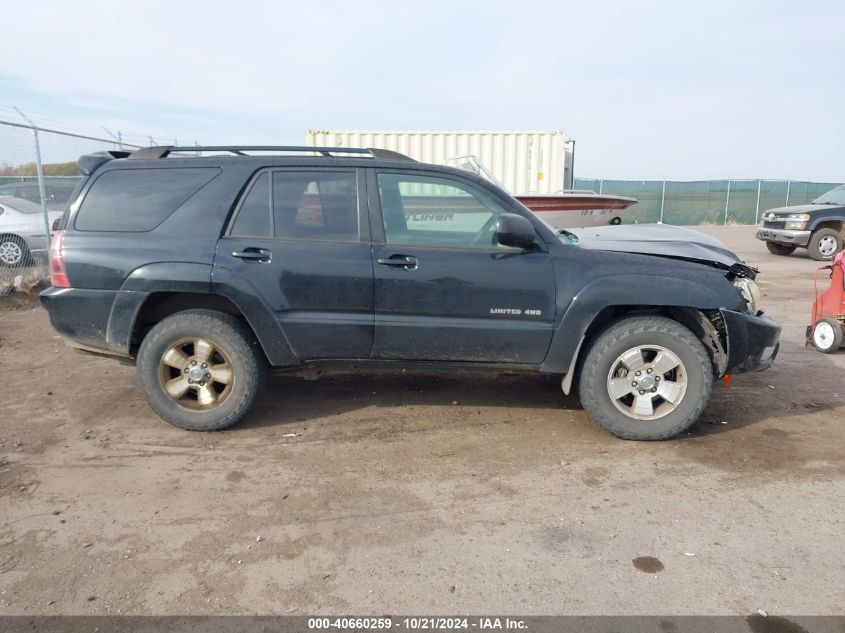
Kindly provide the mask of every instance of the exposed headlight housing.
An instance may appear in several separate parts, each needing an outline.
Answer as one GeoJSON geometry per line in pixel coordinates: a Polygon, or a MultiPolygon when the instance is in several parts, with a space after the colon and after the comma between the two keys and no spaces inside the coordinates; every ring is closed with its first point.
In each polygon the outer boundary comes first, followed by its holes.
{"type": "Polygon", "coordinates": [[[810,218],[810,214],[802,213],[800,214],[790,214],[785,217],[785,230],[804,230],[810,218]]]}
{"type": "Polygon", "coordinates": [[[755,281],[742,277],[738,277],[733,280],[733,285],[737,290],[745,302],[747,314],[755,315],[759,312],[760,299],[761,297],[759,288],[755,281]]]}

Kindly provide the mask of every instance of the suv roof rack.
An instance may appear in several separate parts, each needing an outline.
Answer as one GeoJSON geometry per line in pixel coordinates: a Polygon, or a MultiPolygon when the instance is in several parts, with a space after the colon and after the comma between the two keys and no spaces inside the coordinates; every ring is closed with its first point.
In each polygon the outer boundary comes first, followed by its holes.
{"type": "Polygon", "coordinates": [[[137,150],[128,156],[129,159],[159,159],[164,158],[173,153],[226,152],[238,156],[248,156],[247,152],[288,153],[298,152],[318,153],[326,157],[331,157],[336,154],[367,154],[374,159],[415,161],[411,158],[403,154],[389,150],[376,148],[324,147],[302,146],[153,146],[137,150]]]}

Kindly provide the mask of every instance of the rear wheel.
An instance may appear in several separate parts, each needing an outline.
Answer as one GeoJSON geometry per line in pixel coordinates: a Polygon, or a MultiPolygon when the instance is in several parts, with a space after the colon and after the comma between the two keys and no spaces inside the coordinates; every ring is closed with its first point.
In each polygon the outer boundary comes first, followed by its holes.
{"type": "Polygon", "coordinates": [[[807,248],[808,252],[813,259],[819,261],[827,261],[832,260],[835,255],[843,249],[843,238],[839,231],[831,228],[822,228],[815,231],[811,236],[807,248]]]}
{"type": "Polygon", "coordinates": [[[831,353],[835,352],[841,348],[843,343],[843,328],[836,320],[829,318],[823,318],[815,324],[811,337],[812,343],[816,350],[825,353],[831,353]]]}
{"type": "Polygon", "coordinates": [[[4,236],[0,237],[0,265],[8,267],[16,267],[27,266],[31,264],[31,254],[24,240],[17,236],[4,236]]]}
{"type": "Polygon", "coordinates": [[[597,338],[585,358],[579,382],[579,390],[581,401],[588,415],[606,430],[620,438],[636,440],[663,440],[676,436],[689,428],[699,417],[709,398],[713,380],[713,369],[709,358],[702,344],[690,330],[668,318],[656,316],[627,318],[610,327],[597,338]]]}
{"type": "Polygon", "coordinates": [[[191,310],[177,313],[161,321],[144,338],[137,357],[138,382],[148,402],[160,417],[179,428],[194,431],[213,431],[225,429],[239,422],[248,412],[258,397],[266,371],[263,356],[250,330],[238,319],[228,314],[210,310],[191,310]]]}
{"type": "Polygon", "coordinates": [[[773,242],[766,242],[766,246],[770,253],[781,256],[786,256],[791,254],[796,250],[796,246],[785,245],[773,242]]]}

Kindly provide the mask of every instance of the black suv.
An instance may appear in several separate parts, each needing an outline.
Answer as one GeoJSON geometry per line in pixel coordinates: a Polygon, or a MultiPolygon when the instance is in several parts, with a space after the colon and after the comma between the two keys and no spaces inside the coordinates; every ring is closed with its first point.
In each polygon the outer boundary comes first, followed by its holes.
{"type": "Polygon", "coordinates": [[[765,241],[769,252],[778,255],[789,255],[799,247],[806,248],[812,258],[819,261],[828,261],[845,248],[845,185],[841,185],[827,192],[808,204],[771,209],[763,213],[762,226],[755,235],[759,239],[765,241]]]}
{"type": "Polygon", "coordinates": [[[269,368],[299,369],[308,375],[327,365],[375,365],[404,368],[418,363],[437,370],[466,367],[561,374],[563,391],[576,388],[586,412],[609,432],[627,439],[665,439],[690,428],[705,407],[715,378],[729,373],[766,369],[776,357],[780,327],[759,312],[755,274],[719,241],[686,229],[662,225],[608,227],[560,233],[539,220],[506,191],[463,170],[420,163],[387,150],[301,147],[152,147],[131,154],[115,152],[83,156],[78,163],[84,175],[50,247],[52,287],[40,295],[55,328],[76,348],[135,361],[139,384],[152,408],[166,421],[187,430],[220,430],[239,422],[253,405],[269,368]]]}

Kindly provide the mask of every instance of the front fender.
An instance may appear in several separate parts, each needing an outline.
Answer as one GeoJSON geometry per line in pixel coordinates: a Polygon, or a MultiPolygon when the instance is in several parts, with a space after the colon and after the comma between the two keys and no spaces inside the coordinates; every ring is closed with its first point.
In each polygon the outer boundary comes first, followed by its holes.
{"type": "Polygon", "coordinates": [[[823,224],[831,224],[840,223],[841,226],[845,226],[845,209],[837,209],[836,211],[816,212],[810,213],[811,218],[807,224],[804,230],[815,231],[823,224]]]}
{"type": "Polygon", "coordinates": [[[561,310],[562,316],[556,328],[548,355],[540,369],[545,372],[556,373],[567,372],[585,334],[597,316],[605,309],[620,306],[692,308],[702,310],[711,310],[723,308],[735,309],[740,299],[727,280],[717,272],[712,278],[719,283],[705,283],[692,279],[641,274],[626,274],[601,277],[582,287],[561,310]]]}

